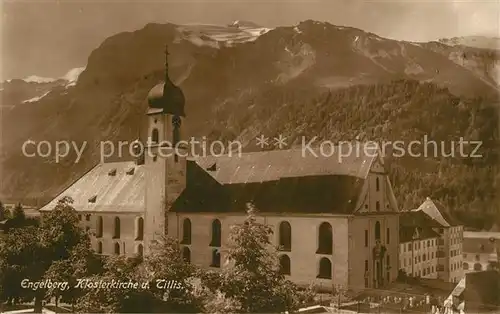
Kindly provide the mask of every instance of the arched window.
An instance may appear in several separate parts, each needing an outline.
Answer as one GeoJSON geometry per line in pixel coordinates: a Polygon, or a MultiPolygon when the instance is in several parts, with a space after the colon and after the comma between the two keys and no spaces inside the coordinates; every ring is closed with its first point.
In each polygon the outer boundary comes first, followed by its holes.
{"type": "Polygon", "coordinates": [[[469,268],[469,264],[467,262],[463,262],[463,268],[464,270],[468,270],[469,268]]]}
{"type": "Polygon", "coordinates": [[[137,248],[137,252],[136,252],[139,257],[142,257],[144,252],[143,253],[144,249],[142,244],[138,244],[137,248]]]}
{"type": "Polygon", "coordinates": [[[378,220],[375,225],[375,240],[379,240],[380,242],[381,234],[381,230],[380,223],[378,220]]]}
{"type": "Polygon", "coordinates": [[[220,253],[218,249],[213,249],[212,252],[212,262],[210,266],[211,267],[215,267],[220,268],[220,264],[221,258],[220,253]]]}
{"type": "Polygon", "coordinates": [[[380,189],[380,184],[378,176],[376,179],[376,191],[378,192],[380,189]]]}
{"type": "Polygon", "coordinates": [[[327,279],[331,279],[332,277],[332,267],[331,263],[329,259],[325,257],[324,257],[320,259],[319,264],[319,273],[317,277],[320,278],[327,279]]]}
{"type": "Polygon", "coordinates": [[[188,263],[192,262],[191,261],[191,253],[189,248],[185,246],[184,248],[183,246],[182,255],[183,259],[188,263]]]}
{"type": "Polygon", "coordinates": [[[290,275],[291,273],[291,265],[290,258],[285,254],[284,254],[279,257],[280,269],[281,273],[285,275],[290,275]]]}
{"type": "Polygon", "coordinates": [[[102,243],[103,242],[99,241],[97,243],[97,252],[98,254],[102,254],[102,243]]]}
{"type": "Polygon", "coordinates": [[[332,254],[333,240],[333,236],[332,227],[328,222],[324,222],[320,225],[319,229],[318,238],[318,248],[317,253],[322,254],[332,254]]]}
{"type": "Polygon", "coordinates": [[[279,228],[279,249],[283,251],[291,251],[291,225],[286,221],[284,221],[280,223],[279,228]]]}
{"type": "Polygon", "coordinates": [[[482,265],[479,263],[475,263],[474,266],[474,271],[482,271],[482,265]]]}
{"type": "Polygon", "coordinates": [[[184,218],[182,229],[182,239],[181,243],[183,244],[187,244],[187,245],[191,244],[191,223],[190,219],[186,218],[185,220],[184,218]]]}
{"type": "Polygon", "coordinates": [[[96,237],[99,238],[103,236],[103,218],[100,216],[99,216],[96,221],[96,237]]]}
{"type": "Polygon", "coordinates": [[[144,220],[142,217],[138,217],[136,220],[136,236],[135,240],[143,240],[144,232],[144,220]]]}
{"type": "Polygon", "coordinates": [[[210,246],[215,247],[220,247],[221,245],[221,222],[217,219],[215,219],[212,223],[212,238],[210,244],[210,246]]]}
{"type": "Polygon", "coordinates": [[[115,243],[114,246],[114,253],[115,255],[119,255],[120,253],[120,245],[119,243],[115,243]]]}
{"type": "Polygon", "coordinates": [[[376,203],[376,211],[380,211],[380,203],[378,200],[376,203]]]}
{"type": "Polygon", "coordinates": [[[159,143],[159,134],[158,129],[154,128],[152,131],[151,139],[152,143],[159,143]]]}
{"type": "Polygon", "coordinates": [[[120,238],[120,221],[119,217],[115,217],[114,220],[114,229],[113,238],[117,239],[120,238]]]}

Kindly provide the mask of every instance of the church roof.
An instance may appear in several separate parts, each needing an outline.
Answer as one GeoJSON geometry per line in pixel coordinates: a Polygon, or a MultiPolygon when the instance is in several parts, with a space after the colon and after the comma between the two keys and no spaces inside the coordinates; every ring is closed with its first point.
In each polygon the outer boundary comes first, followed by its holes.
{"type": "Polygon", "coordinates": [[[104,163],[98,164],[53,200],[40,209],[42,211],[48,211],[53,209],[61,197],[68,196],[74,200],[73,207],[78,211],[98,211],[121,212],[136,212],[143,211],[145,207],[145,167],[142,165],[138,166],[133,162],[114,162],[112,163],[104,163]]]}
{"type": "Polygon", "coordinates": [[[240,156],[200,157],[192,159],[188,165],[188,181],[187,187],[173,206],[173,211],[186,212],[216,212],[245,211],[247,202],[252,202],[261,212],[283,212],[351,214],[356,210],[357,201],[375,156],[357,156],[346,157],[341,160],[335,157],[314,156],[309,153],[303,155],[301,150],[280,150],[275,151],[247,153],[240,156]]]}
{"type": "Polygon", "coordinates": [[[217,182],[224,184],[230,184],[251,183],[273,181],[285,178],[332,175],[353,177],[365,179],[375,157],[362,154],[358,155],[354,154],[342,158],[322,156],[319,152],[314,152],[318,157],[308,152],[303,153],[301,149],[291,149],[289,150],[278,150],[262,152],[254,152],[241,154],[241,156],[228,156],[228,155],[217,157],[212,156],[195,158],[193,159],[201,168],[206,169],[214,166],[214,170],[206,170],[217,182]]]}

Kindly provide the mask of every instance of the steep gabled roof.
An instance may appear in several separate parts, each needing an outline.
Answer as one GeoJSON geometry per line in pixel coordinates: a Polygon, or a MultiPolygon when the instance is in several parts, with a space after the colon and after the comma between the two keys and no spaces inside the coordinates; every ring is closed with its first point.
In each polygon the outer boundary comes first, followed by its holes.
{"type": "Polygon", "coordinates": [[[445,206],[438,202],[434,201],[427,197],[425,201],[421,204],[419,208],[418,208],[413,211],[422,211],[438,222],[444,227],[456,226],[460,225],[460,223],[445,206]]]}
{"type": "Polygon", "coordinates": [[[325,213],[340,214],[352,214],[373,161],[377,156],[373,154],[356,156],[356,154],[342,158],[321,156],[317,157],[309,152],[303,153],[300,149],[247,153],[236,156],[204,157],[193,158],[188,164],[187,187],[173,206],[173,211],[208,212],[213,211],[217,212],[244,211],[247,202],[252,202],[260,211],[277,212],[325,213]]]}
{"type": "Polygon", "coordinates": [[[93,211],[132,212],[143,211],[145,207],[145,167],[142,165],[138,166],[133,162],[114,162],[112,163],[102,163],[97,165],[68,188],[52,201],[40,209],[42,211],[49,211],[53,209],[61,197],[68,196],[74,200],[73,207],[78,211],[93,211]],[[131,175],[126,172],[132,173],[131,168],[136,168],[131,175]]]}
{"type": "Polygon", "coordinates": [[[222,184],[236,184],[274,181],[285,178],[332,175],[347,176],[362,178],[366,178],[372,163],[376,156],[370,156],[366,155],[361,151],[359,155],[354,152],[349,156],[340,158],[336,155],[329,157],[321,155],[319,151],[315,151],[314,155],[307,151],[304,152],[300,149],[291,149],[289,150],[278,150],[262,152],[254,152],[231,156],[227,155],[217,157],[213,156],[193,158],[193,161],[197,163],[201,168],[206,169],[215,166],[213,171],[206,170],[216,181],[222,184]]]}

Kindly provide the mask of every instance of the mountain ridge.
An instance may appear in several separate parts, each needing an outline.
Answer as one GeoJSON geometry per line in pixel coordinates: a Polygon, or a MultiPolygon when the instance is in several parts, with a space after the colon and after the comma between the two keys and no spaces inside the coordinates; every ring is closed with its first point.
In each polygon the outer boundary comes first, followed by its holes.
{"type": "MultiPolygon", "coordinates": [[[[442,102],[450,113],[462,117],[455,124],[446,122],[451,132],[442,138],[460,133],[495,141],[487,132],[497,132],[493,125],[499,116],[490,113],[487,105],[498,100],[498,85],[492,70],[499,59],[495,52],[472,48],[453,47],[436,42],[414,43],[386,39],[359,29],[308,20],[293,26],[279,27],[252,36],[252,40],[233,41],[227,46],[228,37],[241,32],[230,27],[215,28],[190,27],[172,24],[148,24],[138,31],[121,33],[108,38],[90,54],[85,70],[81,73],[75,86],[54,88],[48,95],[28,106],[18,103],[8,110],[2,109],[2,181],[0,195],[4,198],[51,198],[99,161],[98,141],[134,140],[140,135],[145,140],[144,120],[145,100],[149,89],[162,80],[165,44],[169,44],[170,77],[185,90],[189,136],[206,136],[210,139],[239,139],[251,146],[252,138],[266,131],[270,136],[280,132],[293,137],[318,133],[325,138],[352,139],[362,132],[383,140],[391,129],[399,136],[409,140],[422,132],[415,129],[425,112],[418,108],[428,101],[437,106],[442,102]],[[57,164],[53,158],[28,158],[21,155],[20,146],[28,139],[39,141],[70,140],[89,143],[80,163],[74,164],[74,152],[57,164]],[[353,108],[369,104],[372,115],[350,113],[338,104],[353,108]],[[464,52],[469,55],[464,63],[457,58],[464,52]],[[351,129],[342,123],[353,117],[351,129]],[[324,116],[326,120],[316,121],[315,115],[324,116]],[[386,107],[401,115],[390,115],[386,107]],[[218,44],[200,44],[194,37],[202,41],[218,44]],[[407,118],[406,110],[417,117],[407,118]],[[419,94],[425,91],[431,93],[426,97],[419,94]],[[486,126],[480,128],[477,121],[482,121],[486,126]],[[378,112],[385,112],[377,120],[378,112]]],[[[411,178],[419,188],[415,195],[401,201],[408,207],[425,193],[432,192],[420,185],[423,179],[411,178]]],[[[425,132],[445,134],[439,127],[442,113],[428,117],[437,126],[427,128],[425,132]]],[[[492,164],[490,156],[483,164],[472,166],[487,183],[493,180],[480,170],[492,164]]],[[[420,173],[430,164],[435,169],[435,161],[418,162],[410,172],[420,173]]],[[[401,162],[394,178],[404,178],[406,163],[401,162]]],[[[467,205],[475,198],[469,194],[467,200],[447,200],[448,204],[460,201],[467,205]]],[[[489,199],[477,205],[480,212],[493,202],[489,199]]],[[[403,181],[402,197],[411,190],[403,181]]],[[[446,188],[434,182],[439,192],[446,188]]],[[[442,173],[454,167],[452,162],[442,173]]],[[[488,146],[489,155],[496,151],[488,146]]],[[[13,100],[3,96],[4,103],[13,100]]]]}

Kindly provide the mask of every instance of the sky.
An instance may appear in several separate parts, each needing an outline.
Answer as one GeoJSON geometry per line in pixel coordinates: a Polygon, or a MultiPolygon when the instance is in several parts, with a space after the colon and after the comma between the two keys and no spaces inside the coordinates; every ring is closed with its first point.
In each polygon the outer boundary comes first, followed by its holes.
{"type": "Polygon", "coordinates": [[[169,22],[178,24],[193,23],[227,24],[235,20],[249,20],[267,27],[296,24],[301,21],[310,19],[329,22],[336,25],[352,26],[390,38],[413,41],[428,41],[447,37],[479,35],[500,37],[500,3],[496,0],[458,1],[454,0],[257,0],[142,0],[0,0],[1,26],[1,47],[0,80],[31,76],[60,77],[72,68],[85,66],[88,55],[106,38],[119,32],[139,29],[148,23],[164,23],[169,22]]]}

